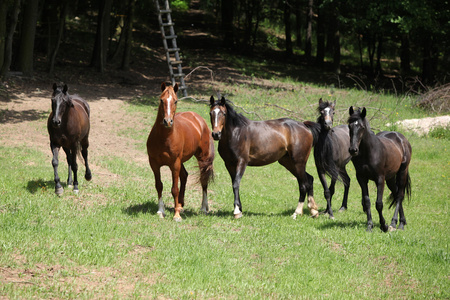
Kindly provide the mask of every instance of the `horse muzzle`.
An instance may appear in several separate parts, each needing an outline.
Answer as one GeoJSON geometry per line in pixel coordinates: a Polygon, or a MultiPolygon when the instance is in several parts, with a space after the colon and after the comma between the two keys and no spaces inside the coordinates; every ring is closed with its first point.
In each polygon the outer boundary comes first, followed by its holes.
{"type": "Polygon", "coordinates": [[[174,123],[173,119],[164,119],[163,121],[163,125],[167,128],[171,128],[173,125],[173,121],[174,123]]]}
{"type": "Polygon", "coordinates": [[[358,155],[359,153],[359,149],[357,148],[350,147],[349,150],[350,155],[353,156],[353,157],[358,155]]]}
{"type": "Polygon", "coordinates": [[[61,120],[56,119],[52,119],[52,126],[55,128],[60,128],[61,124],[61,120]]]}
{"type": "Polygon", "coordinates": [[[216,139],[216,141],[221,139],[221,132],[212,132],[212,136],[215,141],[216,139]]]}

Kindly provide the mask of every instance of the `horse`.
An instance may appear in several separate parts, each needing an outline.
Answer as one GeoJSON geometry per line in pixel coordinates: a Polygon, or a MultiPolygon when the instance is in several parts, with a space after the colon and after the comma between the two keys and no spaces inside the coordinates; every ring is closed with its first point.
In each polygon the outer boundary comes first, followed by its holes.
{"type": "Polygon", "coordinates": [[[175,213],[173,219],[176,221],[182,221],[180,214],[184,205],[184,197],[188,174],[183,164],[194,155],[198,161],[200,172],[200,181],[203,192],[203,197],[201,209],[206,214],[209,210],[207,192],[208,183],[213,179],[214,173],[213,167],[214,153],[214,142],[212,138],[211,133],[204,119],[196,113],[188,111],[176,113],[178,98],[177,99],[178,83],[173,86],[168,86],[163,82],[161,85],[161,92],[157,117],[147,139],[147,151],[150,165],[155,177],[155,185],[158,196],[158,209],[157,213],[161,218],[165,218],[164,206],[162,195],[163,185],[161,181],[160,167],[165,166],[169,166],[172,174],[172,187],[171,192],[173,196],[175,205],[175,213]],[[178,185],[178,178],[180,178],[181,184],[181,189],[178,185]]]}
{"type": "Polygon", "coordinates": [[[319,124],[309,121],[302,123],[286,118],[263,121],[252,121],[237,112],[224,97],[217,101],[211,95],[210,102],[210,116],[212,128],[212,135],[214,140],[218,140],[218,151],[223,160],[231,178],[234,195],[234,218],[242,218],[242,206],[239,193],[240,182],[247,166],[264,166],[278,161],[282,165],[297,178],[300,193],[298,205],[292,217],[303,214],[303,207],[306,194],[308,194],[308,205],[311,215],[315,217],[318,215],[317,207],[313,195],[313,177],[306,172],[305,167],[313,145],[317,140],[319,132],[319,124]]]}
{"type": "Polygon", "coordinates": [[[67,84],[61,85],[54,83],[52,97],[52,110],[47,121],[47,127],[50,139],[50,147],[53,155],[52,164],[54,171],[55,195],[62,195],[64,191],[58,175],[58,164],[59,166],[58,156],[60,148],[62,147],[67,156],[68,170],[68,176],[67,185],[70,189],[73,185],[73,193],[79,193],[77,172],[78,166],[76,159],[80,151],[84,160],[86,170],[85,173],[85,179],[89,182],[92,178],[92,174],[88,164],[88,153],[90,125],[90,109],[89,105],[84,99],[77,95],[69,95],[67,84]],[[72,170],[73,172],[73,180],[72,177],[72,170]]]}
{"type": "Polygon", "coordinates": [[[332,128],[336,102],[323,101],[320,98],[318,109],[320,115],[317,120],[321,127],[319,138],[317,143],[314,148],[314,155],[317,172],[324,190],[324,196],[327,202],[327,208],[323,213],[328,213],[330,219],[334,219],[331,202],[333,196],[335,191],[335,182],[339,179],[344,183],[344,195],[341,207],[338,212],[347,210],[347,204],[350,181],[346,168],[347,163],[351,160],[351,156],[348,150],[350,146],[349,130],[347,125],[340,125],[332,128]],[[331,183],[328,189],[326,174],[331,177],[331,183]]]}
{"type": "Polygon", "coordinates": [[[403,230],[406,223],[403,207],[403,201],[406,193],[410,200],[411,194],[411,181],[409,173],[409,166],[412,154],[412,147],[408,140],[400,133],[392,131],[382,131],[375,135],[371,130],[369,122],[366,117],[366,108],[354,110],[351,106],[349,112],[348,124],[350,135],[350,143],[349,152],[352,156],[352,162],[355,168],[357,179],[362,191],[362,204],[364,212],[367,214],[367,231],[372,231],[373,224],[370,207],[370,200],[368,190],[368,181],[371,180],[375,182],[377,190],[376,208],[378,212],[380,221],[380,227],[383,232],[396,230],[398,219],[398,214],[400,214],[400,221],[398,229],[403,230]],[[385,181],[391,192],[391,201],[390,208],[395,204],[395,209],[391,224],[387,226],[382,213],[383,207],[383,196],[385,181]]]}

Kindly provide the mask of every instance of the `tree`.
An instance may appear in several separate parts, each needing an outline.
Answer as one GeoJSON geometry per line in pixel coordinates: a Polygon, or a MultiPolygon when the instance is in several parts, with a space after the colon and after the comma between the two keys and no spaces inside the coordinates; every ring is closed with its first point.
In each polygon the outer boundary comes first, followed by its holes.
{"type": "MultiPolygon", "coordinates": [[[[18,17],[20,10],[21,5],[21,0],[14,0],[12,7],[10,20],[9,24],[9,29],[6,36],[4,47],[4,56],[3,61],[0,61],[1,65],[0,75],[3,79],[10,68],[12,60],[12,54],[13,38],[16,28],[18,21],[18,17]]],[[[6,4],[6,1],[1,2],[6,4]]],[[[2,8],[6,8],[3,5],[2,8]]]]}
{"type": "Polygon", "coordinates": [[[128,5],[128,13],[126,21],[124,30],[125,36],[125,47],[122,62],[121,69],[124,70],[129,70],[130,64],[130,60],[132,44],[132,38],[133,24],[136,1],[138,0],[129,0],[128,5]]]}
{"type": "Polygon", "coordinates": [[[110,16],[112,4],[112,0],[99,0],[99,10],[97,21],[97,28],[95,42],[90,66],[98,68],[99,71],[103,73],[106,64],[108,44],[110,24],[110,16]]]}
{"type": "Polygon", "coordinates": [[[33,72],[34,55],[34,43],[35,39],[36,27],[38,15],[38,10],[39,0],[25,0],[24,5],[24,13],[22,21],[21,34],[19,51],[18,58],[18,65],[19,69],[23,74],[25,76],[32,76],[33,72]]]}

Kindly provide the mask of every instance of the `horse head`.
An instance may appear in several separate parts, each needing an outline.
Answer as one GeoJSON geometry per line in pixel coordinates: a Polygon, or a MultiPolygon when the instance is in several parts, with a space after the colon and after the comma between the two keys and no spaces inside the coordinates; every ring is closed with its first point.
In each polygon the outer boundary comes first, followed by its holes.
{"type": "Polygon", "coordinates": [[[225,103],[226,105],[226,100],[223,96],[220,101],[215,101],[214,97],[212,96],[211,95],[210,102],[210,116],[212,128],[212,136],[214,140],[220,140],[220,139],[222,135],[222,131],[225,125],[226,119],[227,109],[225,103]]]}
{"type": "Polygon", "coordinates": [[[365,106],[362,110],[359,108],[355,111],[351,105],[349,112],[350,116],[348,122],[350,141],[349,153],[353,156],[357,156],[359,153],[359,147],[364,134],[367,129],[367,122],[365,118],[366,116],[366,111],[365,106]]]}
{"type": "Polygon", "coordinates": [[[176,94],[178,90],[178,85],[176,82],[175,86],[168,86],[163,82],[161,85],[162,92],[160,96],[160,109],[162,109],[163,117],[163,124],[166,128],[170,128],[173,126],[175,113],[176,111],[178,99],[176,94]]]}
{"type": "Polygon", "coordinates": [[[53,91],[51,101],[52,99],[52,114],[53,116],[51,121],[53,127],[57,128],[61,126],[62,118],[68,106],[69,107],[73,107],[73,103],[67,92],[68,88],[65,83],[64,86],[55,84],[54,82],[53,87],[53,91]]]}
{"type": "Polygon", "coordinates": [[[335,109],[336,101],[332,102],[324,101],[320,97],[318,110],[321,116],[319,118],[319,122],[326,130],[330,130],[332,128],[333,124],[333,118],[335,113],[335,109]]]}

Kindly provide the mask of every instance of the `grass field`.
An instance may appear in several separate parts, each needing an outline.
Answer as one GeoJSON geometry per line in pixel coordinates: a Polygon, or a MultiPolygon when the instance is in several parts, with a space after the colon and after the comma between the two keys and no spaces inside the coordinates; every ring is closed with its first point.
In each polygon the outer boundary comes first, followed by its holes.
{"type": "MultiPolygon", "coordinates": [[[[157,198],[150,166],[114,156],[92,157],[90,162],[115,175],[111,181],[100,182],[93,168],[93,182],[80,181],[80,194],[74,195],[67,190],[61,198],[54,195],[53,171],[50,162],[41,149],[9,146],[0,136],[0,269],[0,297],[21,299],[34,298],[129,298],[188,299],[218,298],[333,299],[450,299],[450,266],[449,255],[450,141],[447,128],[439,134],[423,137],[405,132],[413,147],[413,157],[410,168],[412,183],[412,200],[404,205],[408,224],[405,231],[384,233],[379,230],[378,214],[374,213],[375,230],[371,233],[366,232],[366,216],[362,211],[359,187],[351,163],[346,167],[352,179],[348,211],[335,214],[336,221],[321,215],[318,219],[310,218],[308,210],[304,216],[294,221],[290,216],[297,205],[298,191],[296,180],[279,164],[258,168],[247,168],[240,188],[244,217],[238,220],[233,219],[233,195],[229,176],[219,155],[215,159],[215,181],[210,186],[210,214],[200,214],[201,190],[198,185],[188,184],[183,222],[172,222],[173,208],[168,172],[164,178],[164,200],[168,211],[166,219],[160,220],[157,215],[157,198]]],[[[373,130],[387,129],[386,123],[409,118],[423,117],[431,115],[417,108],[413,97],[373,94],[357,90],[334,90],[292,82],[283,83],[294,88],[267,88],[220,84],[218,88],[238,106],[252,113],[246,114],[252,119],[288,116],[293,118],[315,120],[317,116],[315,110],[318,97],[338,101],[337,124],[345,123],[349,105],[367,106],[373,130]]],[[[145,157],[145,142],[155,116],[155,98],[149,97],[128,102],[123,108],[140,121],[119,133],[135,139],[134,147],[145,157]]],[[[209,110],[204,102],[180,101],[178,110],[196,110],[209,122],[209,110]]],[[[307,171],[315,177],[315,197],[322,210],[326,205],[311,155],[307,171]]],[[[340,206],[343,194],[343,185],[338,183],[333,205],[335,212],[340,206]]],[[[60,168],[60,178],[66,179],[67,167],[62,157],[60,168]]],[[[186,166],[190,174],[195,174],[196,164],[191,159],[186,166]]],[[[385,217],[390,221],[393,211],[385,206],[385,217]]],[[[372,208],[375,212],[374,197],[375,189],[371,183],[372,208]]],[[[208,99],[212,91],[193,97],[208,99]]]]}

